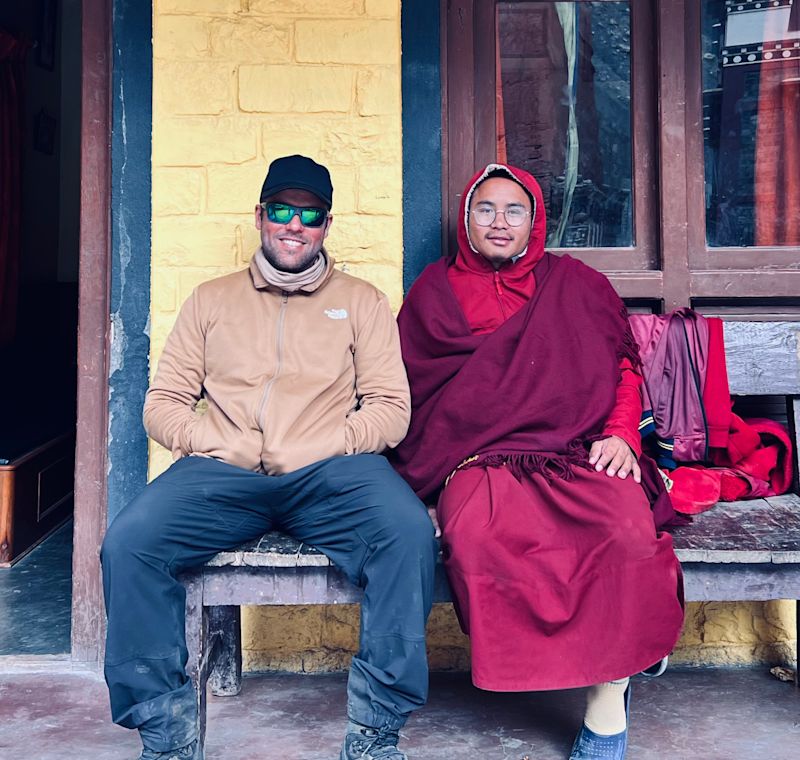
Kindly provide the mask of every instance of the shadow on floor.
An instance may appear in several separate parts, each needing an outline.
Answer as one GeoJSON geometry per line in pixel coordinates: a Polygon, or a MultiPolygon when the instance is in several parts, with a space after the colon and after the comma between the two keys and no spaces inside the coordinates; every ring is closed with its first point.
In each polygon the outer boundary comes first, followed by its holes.
{"type": "Polygon", "coordinates": [[[70,650],[72,555],[73,524],[71,519],[11,568],[0,568],[0,655],[66,654],[70,650]]]}
{"type": "MultiPolygon", "coordinates": [[[[655,681],[635,680],[632,706],[629,760],[797,760],[800,743],[800,693],[793,685],[779,682],[762,670],[671,671],[655,681]]],[[[466,674],[433,674],[429,704],[412,718],[402,735],[410,760],[523,760],[565,760],[582,716],[583,698],[582,690],[512,695],[481,692],[472,687],[466,674]]],[[[240,697],[210,698],[206,760],[335,760],[344,725],[345,675],[267,675],[246,677],[240,697]]],[[[140,746],[136,734],[109,723],[106,691],[99,674],[73,673],[0,673],[0,757],[51,760],[76,757],[104,760],[136,760],[140,746]]]]}

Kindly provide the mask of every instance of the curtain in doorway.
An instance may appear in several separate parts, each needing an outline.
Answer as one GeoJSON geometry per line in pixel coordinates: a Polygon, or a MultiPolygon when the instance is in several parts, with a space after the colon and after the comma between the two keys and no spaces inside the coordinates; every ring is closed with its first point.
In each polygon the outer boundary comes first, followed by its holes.
{"type": "Polygon", "coordinates": [[[23,94],[24,86],[24,63],[30,45],[0,29],[0,346],[8,344],[13,338],[15,330],[21,243],[22,156],[24,127],[23,94]]]}
{"type": "Polygon", "coordinates": [[[628,247],[633,245],[631,77],[630,38],[631,2],[509,2],[495,3],[496,88],[496,156],[531,173],[541,185],[547,217],[546,246],[571,248],[628,247]]]}

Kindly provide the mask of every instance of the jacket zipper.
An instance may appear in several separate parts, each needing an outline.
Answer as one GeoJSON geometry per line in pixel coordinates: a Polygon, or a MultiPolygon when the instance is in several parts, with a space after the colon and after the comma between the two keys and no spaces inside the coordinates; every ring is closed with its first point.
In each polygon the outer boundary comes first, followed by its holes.
{"type": "Polygon", "coordinates": [[[495,290],[502,314],[504,319],[506,318],[506,310],[504,305],[503,296],[504,293],[502,285],[502,281],[500,277],[499,273],[496,269],[494,272],[494,280],[495,290]]]}
{"type": "Polygon", "coordinates": [[[282,290],[281,301],[277,326],[276,345],[277,360],[275,373],[266,383],[258,409],[257,420],[263,433],[265,427],[265,421],[262,421],[262,417],[265,413],[271,390],[282,369],[283,349],[283,330],[288,299],[288,293],[282,290]]]}

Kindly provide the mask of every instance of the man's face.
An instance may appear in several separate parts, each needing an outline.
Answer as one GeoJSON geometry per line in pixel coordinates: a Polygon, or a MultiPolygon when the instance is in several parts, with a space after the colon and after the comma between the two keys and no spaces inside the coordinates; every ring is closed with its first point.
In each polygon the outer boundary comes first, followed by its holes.
{"type": "Polygon", "coordinates": [[[528,195],[518,183],[512,180],[499,177],[493,177],[481,183],[473,194],[470,202],[468,232],[470,240],[474,248],[497,268],[508,260],[524,251],[528,243],[532,226],[531,203],[528,195]],[[516,215],[524,215],[521,226],[511,226],[506,216],[506,212],[510,213],[512,218],[516,215]],[[493,220],[486,226],[478,225],[479,216],[491,217],[491,211],[496,212],[493,220]]]}
{"type": "MultiPolygon", "coordinates": [[[[329,214],[321,227],[307,227],[302,224],[298,215],[294,215],[285,225],[268,220],[267,213],[259,204],[255,208],[255,225],[260,231],[262,249],[267,260],[278,270],[289,272],[301,272],[313,263],[321,249],[333,220],[329,214]]],[[[323,202],[311,192],[298,189],[287,189],[269,198],[265,202],[277,202],[299,207],[309,207],[324,208],[323,202]]]]}

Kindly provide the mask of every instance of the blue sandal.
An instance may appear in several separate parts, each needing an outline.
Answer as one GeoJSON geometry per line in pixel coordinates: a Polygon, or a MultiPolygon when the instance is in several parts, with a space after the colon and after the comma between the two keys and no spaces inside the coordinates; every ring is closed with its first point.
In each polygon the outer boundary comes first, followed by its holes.
{"type": "Polygon", "coordinates": [[[611,735],[598,735],[583,724],[577,736],[572,748],[569,760],[624,760],[627,746],[631,684],[629,684],[624,694],[626,718],[626,727],[624,731],[611,735]]]}

